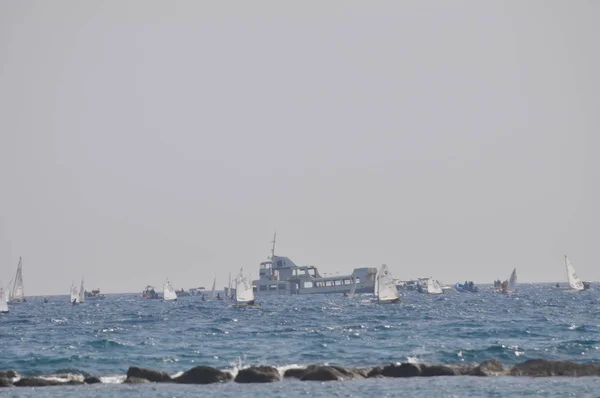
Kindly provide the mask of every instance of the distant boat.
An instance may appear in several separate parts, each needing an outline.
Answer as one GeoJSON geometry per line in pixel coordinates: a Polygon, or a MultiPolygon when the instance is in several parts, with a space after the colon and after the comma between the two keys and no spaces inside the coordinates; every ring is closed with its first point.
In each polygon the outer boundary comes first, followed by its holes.
{"type": "Polygon", "coordinates": [[[456,283],[454,287],[458,292],[465,292],[476,293],[478,292],[478,288],[472,281],[464,284],[456,283]]]}
{"type": "Polygon", "coordinates": [[[9,303],[21,303],[26,301],[24,294],[24,289],[22,273],[22,259],[20,256],[15,278],[14,276],[14,281],[9,288],[9,303]]]}
{"type": "Polygon", "coordinates": [[[141,297],[147,299],[158,299],[160,298],[158,293],[156,292],[154,287],[149,285],[148,284],[142,293],[141,297]]]}
{"type": "Polygon", "coordinates": [[[164,284],[163,287],[163,299],[164,301],[168,301],[177,300],[177,296],[175,290],[169,280],[167,279],[164,284]]]}
{"type": "Polygon", "coordinates": [[[74,281],[73,280],[72,285],[70,291],[70,303],[74,305],[78,304],[79,302],[79,293],[76,286],[74,281]]]}
{"type": "Polygon", "coordinates": [[[573,266],[570,262],[566,254],[564,255],[567,274],[567,278],[569,286],[562,287],[557,283],[556,288],[563,290],[568,290],[581,291],[589,289],[590,285],[589,282],[582,282],[578,276],[573,266]]]}
{"type": "Polygon", "coordinates": [[[79,301],[80,303],[84,303],[85,301],[85,294],[84,283],[84,279],[82,276],[81,284],[79,292],[79,301]]]}
{"type": "MultiPolygon", "coordinates": [[[[8,313],[9,311],[7,300],[1,299],[0,300],[0,313],[8,313]]],[[[1,282],[0,283],[0,298],[5,298],[5,294],[4,289],[1,282]]]]}
{"type": "Polygon", "coordinates": [[[100,293],[100,289],[99,288],[95,288],[97,289],[94,289],[90,292],[86,291],[84,292],[86,301],[87,300],[100,300],[105,298],[105,295],[100,293]]]}
{"type": "Polygon", "coordinates": [[[400,296],[397,289],[393,278],[387,266],[388,265],[383,264],[378,271],[376,275],[375,290],[375,294],[378,303],[396,303],[400,301],[400,296]]]}
{"type": "Polygon", "coordinates": [[[255,297],[252,284],[249,279],[243,273],[243,269],[240,269],[240,272],[238,276],[235,280],[235,301],[237,305],[255,305],[255,297]]]}
{"type": "Polygon", "coordinates": [[[442,294],[444,292],[443,291],[438,281],[431,277],[427,279],[427,294],[434,295],[442,294]]]}

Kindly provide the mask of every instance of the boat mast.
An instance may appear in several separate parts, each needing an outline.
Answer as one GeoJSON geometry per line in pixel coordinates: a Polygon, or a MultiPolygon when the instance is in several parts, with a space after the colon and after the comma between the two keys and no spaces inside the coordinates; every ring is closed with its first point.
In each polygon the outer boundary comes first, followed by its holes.
{"type": "Polygon", "coordinates": [[[274,237],[272,242],[271,257],[272,262],[274,260],[274,256],[276,241],[276,230],[274,233],[274,237]]]}

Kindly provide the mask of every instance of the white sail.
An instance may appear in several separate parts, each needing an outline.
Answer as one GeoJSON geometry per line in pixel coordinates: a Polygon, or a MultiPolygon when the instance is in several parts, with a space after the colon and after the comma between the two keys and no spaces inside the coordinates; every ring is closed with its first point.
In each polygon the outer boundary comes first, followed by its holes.
{"type": "Polygon", "coordinates": [[[6,301],[9,303],[12,297],[12,292],[14,277],[12,277],[7,287],[6,292],[6,301]]]}
{"type": "Polygon", "coordinates": [[[377,295],[378,301],[383,302],[389,301],[398,300],[400,296],[396,287],[393,277],[385,264],[383,264],[379,270],[376,277],[377,279],[377,295]]]}
{"type": "Polygon", "coordinates": [[[509,279],[508,283],[507,290],[512,292],[516,291],[517,287],[517,276],[516,267],[512,272],[509,279]]]}
{"type": "Polygon", "coordinates": [[[16,274],[15,276],[10,295],[10,302],[25,302],[24,293],[24,288],[22,274],[22,260],[20,257],[19,261],[16,274]]]}
{"type": "Polygon", "coordinates": [[[248,278],[243,275],[243,269],[241,269],[239,275],[235,281],[236,293],[235,298],[236,302],[246,303],[247,302],[251,302],[255,299],[252,285],[248,278]]]}
{"type": "Polygon", "coordinates": [[[229,274],[228,288],[227,291],[227,297],[231,297],[231,290],[232,284],[231,275],[231,271],[229,274]]]}
{"type": "Polygon", "coordinates": [[[213,282],[211,290],[211,297],[214,299],[216,296],[216,276],[214,276],[213,282]]]}
{"type": "MultiPolygon", "coordinates": [[[[9,312],[9,310],[7,302],[9,300],[0,299],[0,313],[5,313],[9,312]]],[[[0,298],[2,298],[6,297],[5,294],[4,289],[1,282],[0,283],[0,298]]]]}
{"type": "Polygon", "coordinates": [[[74,281],[73,280],[70,292],[70,301],[71,303],[76,302],[74,303],[79,303],[79,294],[76,286],[74,281]]]}
{"type": "Polygon", "coordinates": [[[349,294],[349,296],[353,296],[355,294],[357,282],[356,281],[357,278],[356,277],[353,273],[352,276],[352,285],[349,294]]]}
{"type": "Polygon", "coordinates": [[[565,263],[566,267],[569,286],[573,289],[578,290],[583,290],[584,288],[582,281],[579,278],[576,273],[574,268],[570,262],[566,254],[565,257],[565,263]]]}
{"type": "Polygon", "coordinates": [[[176,300],[177,296],[175,290],[169,280],[167,279],[164,284],[163,287],[163,299],[166,301],[176,300]]]}
{"type": "Polygon", "coordinates": [[[431,277],[427,279],[427,293],[430,294],[441,294],[444,292],[443,291],[438,281],[431,277]]]}
{"type": "Polygon", "coordinates": [[[85,299],[84,281],[84,279],[82,276],[81,284],[79,292],[79,297],[78,299],[80,303],[84,303],[85,299]]]}

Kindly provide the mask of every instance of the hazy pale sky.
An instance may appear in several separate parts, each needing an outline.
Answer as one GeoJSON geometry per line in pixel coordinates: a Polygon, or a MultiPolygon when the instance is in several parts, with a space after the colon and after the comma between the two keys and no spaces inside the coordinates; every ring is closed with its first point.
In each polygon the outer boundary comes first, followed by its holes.
{"type": "Polygon", "coordinates": [[[69,293],[71,282],[85,276],[87,288],[99,287],[106,292],[136,292],[148,284],[160,286],[168,276],[176,287],[210,286],[215,272],[219,288],[227,284],[227,274],[243,268],[257,277],[259,263],[268,257],[273,231],[278,231],[277,253],[328,272],[350,273],[354,267],[388,265],[396,278],[435,277],[448,284],[469,279],[481,283],[507,278],[515,266],[521,281],[566,281],[563,254],[567,253],[583,280],[600,280],[599,184],[600,82],[600,1],[305,1],[299,2],[95,1],[4,1],[0,3],[0,278],[5,286],[14,274],[19,256],[23,256],[26,295],[69,293]]]}

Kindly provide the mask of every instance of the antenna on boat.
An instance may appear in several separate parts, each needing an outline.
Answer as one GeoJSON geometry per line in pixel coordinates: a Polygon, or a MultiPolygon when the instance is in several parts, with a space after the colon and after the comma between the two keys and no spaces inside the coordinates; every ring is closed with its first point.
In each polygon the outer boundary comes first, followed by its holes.
{"type": "Polygon", "coordinates": [[[274,256],[276,241],[276,230],[274,233],[274,237],[272,242],[271,256],[271,260],[275,259],[274,258],[274,256]]]}

